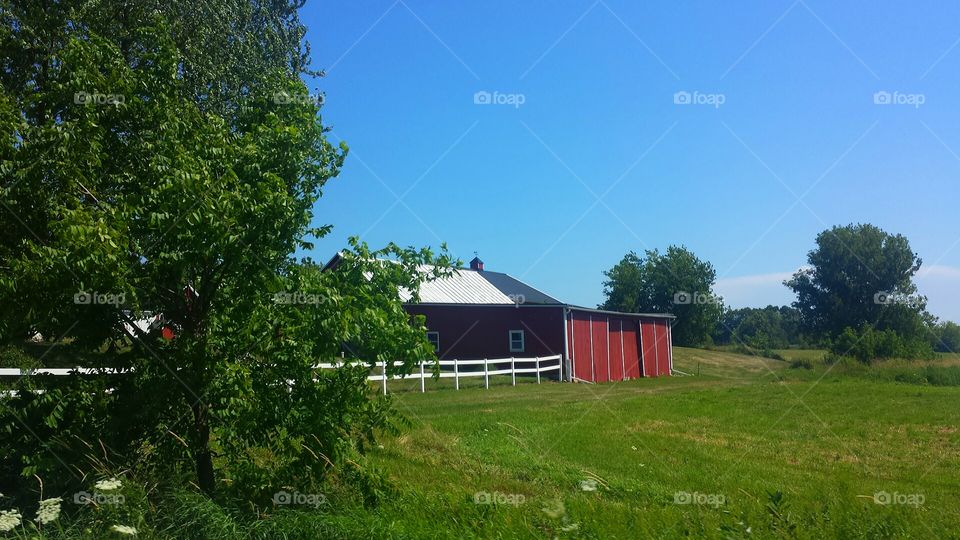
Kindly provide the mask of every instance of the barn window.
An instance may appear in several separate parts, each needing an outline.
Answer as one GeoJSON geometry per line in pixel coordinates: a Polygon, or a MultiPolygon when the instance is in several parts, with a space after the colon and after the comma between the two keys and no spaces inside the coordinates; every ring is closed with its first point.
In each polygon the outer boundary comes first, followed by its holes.
{"type": "Polygon", "coordinates": [[[427,338],[433,345],[435,352],[439,352],[440,347],[439,344],[439,332],[431,331],[426,333],[427,338]]]}
{"type": "Polygon", "coordinates": [[[509,330],[509,338],[510,352],[524,352],[525,348],[525,339],[523,330],[509,330]]]}

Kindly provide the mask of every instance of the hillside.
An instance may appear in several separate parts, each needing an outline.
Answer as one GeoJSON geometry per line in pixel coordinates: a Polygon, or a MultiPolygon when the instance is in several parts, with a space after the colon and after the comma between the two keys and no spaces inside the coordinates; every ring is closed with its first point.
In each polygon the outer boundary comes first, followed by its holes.
{"type": "Polygon", "coordinates": [[[412,425],[398,438],[387,438],[373,458],[398,488],[397,495],[371,516],[342,519],[343,530],[372,527],[394,537],[434,535],[438,524],[452,537],[616,538],[702,536],[711,537],[947,537],[960,528],[954,502],[960,493],[958,386],[941,387],[872,380],[841,373],[787,369],[786,363],[726,353],[676,348],[675,367],[700,376],[647,379],[607,385],[555,384],[396,394],[395,400],[412,425]],[[886,492],[896,504],[880,505],[886,492]]]}

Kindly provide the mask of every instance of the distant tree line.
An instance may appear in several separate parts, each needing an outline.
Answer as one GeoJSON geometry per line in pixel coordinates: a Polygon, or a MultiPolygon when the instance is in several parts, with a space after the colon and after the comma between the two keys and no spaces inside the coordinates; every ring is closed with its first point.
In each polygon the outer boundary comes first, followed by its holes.
{"type": "Polygon", "coordinates": [[[815,343],[804,333],[799,311],[794,307],[769,305],[763,308],[743,308],[735,309],[725,308],[711,336],[713,343],[718,345],[737,344],[760,350],[781,349],[793,346],[810,346],[815,343]]]}
{"type": "Polygon", "coordinates": [[[605,272],[603,308],[631,312],[671,312],[677,316],[673,333],[675,344],[685,346],[733,345],[741,349],[764,351],[793,347],[818,347],[829,349],[833,357],[852,357],[864,362],[887,358],[930,358],[937,352],[954,352],[960,350],[960,324],[939,320],[926,310],[927,298],[918,294],[913,278],[923,263],[905,237],[888,233],[869,223],[832,227],[820,233],[807,257],[808,266],[799,270],[784,284],[796,294],[796,300],[789,306],[730,309],[714,291],[716,272],[709,262],[701,260],[683,246],[670,246],[664,254],[650,249],[642,256],[630,251],[617,265],[605,272]]]}

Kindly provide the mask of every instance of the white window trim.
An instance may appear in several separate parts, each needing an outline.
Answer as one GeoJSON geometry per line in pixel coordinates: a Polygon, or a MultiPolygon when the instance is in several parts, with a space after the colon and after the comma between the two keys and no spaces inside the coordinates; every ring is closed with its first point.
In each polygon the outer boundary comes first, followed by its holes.
{"type": "Polygon", "coordinates": [[[435,347],[435,352],[439,352],[440,348],[440,341],[439,332],[437,331],[427,331],[426,334],[429,341],[430,339],[430,335],[432,334],[436,335],[436,340],[434,345],[435,347]]]}
{"type": "Polygon", "coordinates": [[[510,352],[525,352],[525,332],[522,330],[508,330],[508,338],[509,348],[510,352]],[[514,333],[519,333],[520,339],[520,348],[514,348],[514,333]]]}

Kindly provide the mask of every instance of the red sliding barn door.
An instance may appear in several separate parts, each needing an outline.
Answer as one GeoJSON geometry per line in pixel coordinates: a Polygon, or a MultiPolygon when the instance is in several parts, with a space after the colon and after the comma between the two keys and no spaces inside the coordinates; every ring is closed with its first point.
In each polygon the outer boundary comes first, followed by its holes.
{"type": "Polygon", "coordinates": [[[621,328],[622,320],[618,318],[608,317],[608,323],[609,333],[608,331],[610,367],[610,376],[612,381],[620,381],[624,380],[624,372],[626,360],[622,353],[621,328]]]}
{"type": "Polygon", "coordinates": [[[593,353],[593,361],[595,378],[595,382],[607,382],[610,380],[609,371],[610,366],[609,364],[606,317],[602,317],[590,316],[593,342],[592,341],[593,353]]]}
{"type": "Polygon", "coordinates": [[[572,322],[573,331],[572,331],[574,346],[574,376],[580,379],[590,381],[594,381],[594,369],[592,364],[591,331],[590,321],[586,315],[574,313],[572,314],[573,324],[572,322]]]}
{"type": "Polygon", "coordinates": [[[578,379],[600,383],[645,377],[670,375],[672,357],[669,321],[662,319],[635,319],[613,314],[571,311],[567,324],[569,350],[571,355],[572,376],[578,379]]]}
{"type": "Polygon", "coordinates": [[[643,377],[655,377],[659,375],[657,359],[657,352],[655,320],[645,319],[640,321],[642,350],[641,351],[642,357],[643,377]]]}
{"type": "Polygon", "coordinates": [[[623,319],[622,324],[621,341],[623,345],[623,352],[625,372],[625,378],[635,379],[641,377],[641,372],[639,354],[639,327],[637,321],[628,319],[623,319]]]}
{"type": "Polygon", "coordinates": [[[669,321],[661,320],[656,322],[657,340],[657,363],[659,375],[670,375],[670,356],[669,321]]]}

